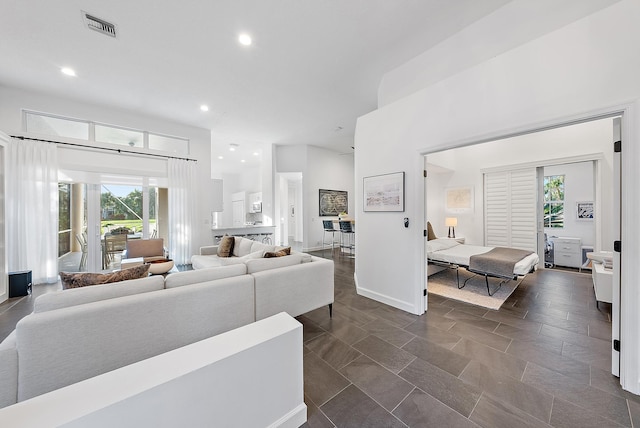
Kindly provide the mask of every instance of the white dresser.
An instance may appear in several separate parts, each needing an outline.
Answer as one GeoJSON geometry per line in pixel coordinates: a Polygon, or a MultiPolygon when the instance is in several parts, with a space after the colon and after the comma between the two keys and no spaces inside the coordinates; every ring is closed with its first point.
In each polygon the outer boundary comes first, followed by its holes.
{"type": "Polygon", "coordinates": [[[582,251],[581,240],[580,238],[566,237],[554,237],[549,239],[551,239],[553,243],[554,255],[554,264],[560,266],[579,268],[582,266],[582,251]]]}

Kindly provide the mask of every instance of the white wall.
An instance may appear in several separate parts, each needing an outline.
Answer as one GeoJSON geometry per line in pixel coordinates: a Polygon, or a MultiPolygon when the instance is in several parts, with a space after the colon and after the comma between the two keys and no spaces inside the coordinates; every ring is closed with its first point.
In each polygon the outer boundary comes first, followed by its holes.
{"type": "MultiPolygon", "coordinates": [[[[444,218],[453,214],[446,215],[444,204],[444,192],[446,188],[471,186],[474,190],[475,211],[455,214],[458,219],[456,235],[465,237],[467,243],[483,245],[483,169],[532,164],[539,166],[547,165],[555,160],[569,158],[587,154],[602,155],[601,166],[601,185],[605,192],[601,195],[602,237],[601,248],[611,250],[613,240],[612,219],[612,179],[613,171],[612,118],[602,119],[471,146],[463,147],[426,155],[427,163],[438,166],[443,172],[439,173],[437,168],[430,172],[427,181],[427,218],[432,224],[437,236],[446,235],[447,229],[444,225],[444,218]]],[[[567,216],[574,215],[575,201],[593,200],[593,177],[590,162],[587,169],[588,177],[576,179],[580,186],[576,189],[572,178],[567,195],[572,200],[567,202],[569,209],[567,216]]],[[[574,227],[573,216],[568,224],[572,227],[546,232],[557,235],[581,237],[590,243],[584,245],[594,245],[593,222],[582,222],[574,227]]],[[[566,169],[573,171],[574,167],[567,165],[566,169]]]]}
{"type": "Polygon", "coordinates": [[[348,197],[349,213],[353,218],[356,207],[354,185],[354,164],[352,155],[345,155],[329,150],[313,146],[278,146],[277,151],[277,173],[294,172],[302,172],[303,178],[303,219],[304,223],[303,230],[303,251],[320,249],[323,231],[322,220],[333,217],[319,217],[319,189],[348,191],[348,197]]]}
{"type": "MultiPolygon", "coordinates": [[[[630,17],[638,13],[638,2],[622,1],[607,9],[424,89],[359,119],[356,134],[356,192],[361,193],[361,177],[397,171],[406,171],[406,215],[416,220],[423,219],[421,161],[416,159],[420,151],[429,152],[466,144],[523,129],[534,129],[544,123],[561,121],[587,114],[585,110],[599,110],[628,101],[640,93],[640,81],[634,78],[634,72],[640,69],[640,57],[627,55],[634,50],[640,34],[630,17]],[[608,31],[613,26],[619,30],[615,36],[608,31]]],[[[422,281],[417,266],[421,265],[422,241],[419,237],[423,227],[420,221],[413,221],[414,230],[399,228],[401,214],[390,213],[362,214],[360,201],[356,201],[358,257],[356,271],[359,287],[397,301],[403,307],[420,312],[417,282],[422,281]],[[395,254],[383,254],[375,250],[378,242],[408,250],[395,254]],[[400,288],[396,284],[408,284],[400,288]]],[[[559,149],[566,145],[561,141],[556,144],[559,149]]]]}
{"type": "Polygon", "coordinates": [[[251,168],[237,174],[220,174],[223,181],[223,203],[224,211],[218,214],[218,227],[231,227],[233,224],[232,199],[232,193],[243,192],[247,195],[250,193],[259,192],[262,187],[260,168],[251,168]]]}
{"type": "Polygon", "coordinates": [[[560,2],[553,0],[512,0],[483,19],[473,23],[434,47],[384,75],[378,90],[378,103],[379,107],[389,104],[457,73],[488,60],[527,42],[612,4],[619,0],[586,1],[582,0],[564,0],[560,2]]]}
{"type": "MultiPolygon", "coordinates": [[[[422,236],[424,212],[424,181],[421,174],[424,163],[419,154],[460,146],[608,112],[623,111],[623,147],[622,228],[625,235],[622,248],[622,281],[621,310],[623,327],[621,341],[629,343],[621,355],[624,388],[636,393],[640,392],[640,355],[636,330],[640,320],[637,309],[640,304],[640,292],[627,283],[640,276],[640,268],[634,259],[640,255],[640,229],[635,220],[640,204],[637,188],[640,184],[640,147],[637,130],[640,125],[640,78],[640,56],[634,54],[640,41],[640,27],[636,24],[640,11],[640,1],[623,0],[611,6],[563,28],[450,77],[360,118],[357,124],[355,165],[356,193],[362,194],[361,177],[397,171],[406,171],[406,215],[416,220],[408,230],[398,226],[402,213],[361,213],[362,202],[356,200],[357,235],[356,280],[359,292],[417,313],[422,312],[424,301],[421,295],[424,266],[424,240],[422,236]],[[379,251],[381,241],[388,248],[403,248],[399,252],[379,251]]],[[[479,38],[464,48],[470,50],[483,40],[479,38]]]]}
{"type": "MultiPolygon", "coordinates": [[[[592,162],[581,162],[544,168],[544,175],[565,175],[564,228],[545,228],[545,232],[548,236],[573,237],[580,238],[582,245],[586,245],[595,246],[595,224],[594,220],[581,221],[577,219],[576,211],[576,203],[579,201],[594,201],[594,168],[592,162]]],[[[611,222],[605,224],[609,230],[609,237],[611,234],[611,222]]],[[[606,249],[610,251],[612,247],[612,241],[605,242],[609,244],[606,249]]],[[[611,205],[607,211],[609,215],[608,218],[611,219],[611,205]]],[[[612,190],[612,186],[608,189],[612,190]]],[[[611,190],[607,193],[611,194],[611,190]]]]}
{"type": "MultiPolygon", "coordinates": [[[[210,242],[206,239],[209,235],[211,206],[212,198],[206,196],[211,175],[210,160],[210,130],[175,123],[164,119],[147,116],[139,112],[120,110],[70,99],[3,86],[0,86],[0,130],[10,135],[22,134],[22,109],[26,109],[86,120],[96,121],[104,123],[187,138],[190,140],[190,158],[198,160],[197,180],[202,187],[196,190],[196,194],[202,196],[197,199],[196,229],[193,235],[195,249],[210,242]]],[[[130,157],[124,154],[116,156],[110,153],[99,153],[93,152],[86,157],[92,160],[89,165],[102,164],[109,173],[130,174],[138,172],[151,174],[160,171],[154,167],[158,162],[151,160],[147,163],[139,157],[130,157]],[[151,171],[143,165],[151,166],[151,171]]],[[[80,157],[75,161],[60,155],[60,164],[81,162],[80,157]]],[[[82,152],[75,151],[76,155],[82,157],[82,152]]],[[[64,153],[71,154],[70,150],[65,149],[64,153]]],[[[166,177],[166,165],[164,171],[166,177]]]]}

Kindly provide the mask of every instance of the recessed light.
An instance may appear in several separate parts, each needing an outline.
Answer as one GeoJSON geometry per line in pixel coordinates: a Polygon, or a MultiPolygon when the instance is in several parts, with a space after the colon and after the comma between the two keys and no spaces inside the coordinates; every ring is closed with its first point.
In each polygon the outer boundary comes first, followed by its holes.
{"type": "Polygon", "coordinates": [[[240,34],[238,38],[239,43],[245,46],[248,46],[252,44],[252,40],[250,36],[248,34],[244,33],[242,34],[240,34]]]}
{"type": "Polygon", "coordinates": [[[241,161],[241,163],[245,163],[246,162],[243,158],[241,161]]]}
{"type": "Polygon", "coordinates": [[[254,157],[255,156],[258,156],[260,154],[257,152],[253,152],[254,157]]]}
{"type": "Polygon", "coordinates": [[[66,75],[69,76],[75,77],[76,76],[76,72],[71,68],[67,67],[63,67],[62,69],[61,67],[61,72],[66,75]]]}
{"type": "Polygon", "coordinates": [[[218,156],[218,160],[219,159],[221,160],[225,158],[222,156],[218,156]]]}
{"type": "Polygon", "coordinates": [[[235,151],[238,146],[238,144],[231,143],[230,145],[229,143],[229,150],[231,151],[235,151]]]}
{"type": "Polygon", "coordinates": [[[203,105],[200,106],[200,110],[204,112],[205,112],[209,111],[209,107],[208,106],[203,104],[203,105]]]}

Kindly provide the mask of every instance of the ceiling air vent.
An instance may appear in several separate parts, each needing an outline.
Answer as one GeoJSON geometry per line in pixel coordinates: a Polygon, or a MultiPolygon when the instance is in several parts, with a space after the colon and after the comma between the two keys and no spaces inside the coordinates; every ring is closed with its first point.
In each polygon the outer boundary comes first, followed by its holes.
{"type": "Polygon", "coordinates": [[[101,19],[93,16],[87,13],[83,12],[83,16],[88,28],[101,33],[116,38],[116,32],[115,25],[101,19]]]}

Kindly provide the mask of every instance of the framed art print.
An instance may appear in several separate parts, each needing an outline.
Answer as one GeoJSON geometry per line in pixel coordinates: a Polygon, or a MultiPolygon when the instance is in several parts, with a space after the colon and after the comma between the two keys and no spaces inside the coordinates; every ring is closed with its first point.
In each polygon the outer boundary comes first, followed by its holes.
{"type": "Polygon", "coordinates": [[[386,174],[367,177],[363,177],[363,193],[364,199],[363,207],[365,212],[404,212],[404,172],[386,174]]]}

